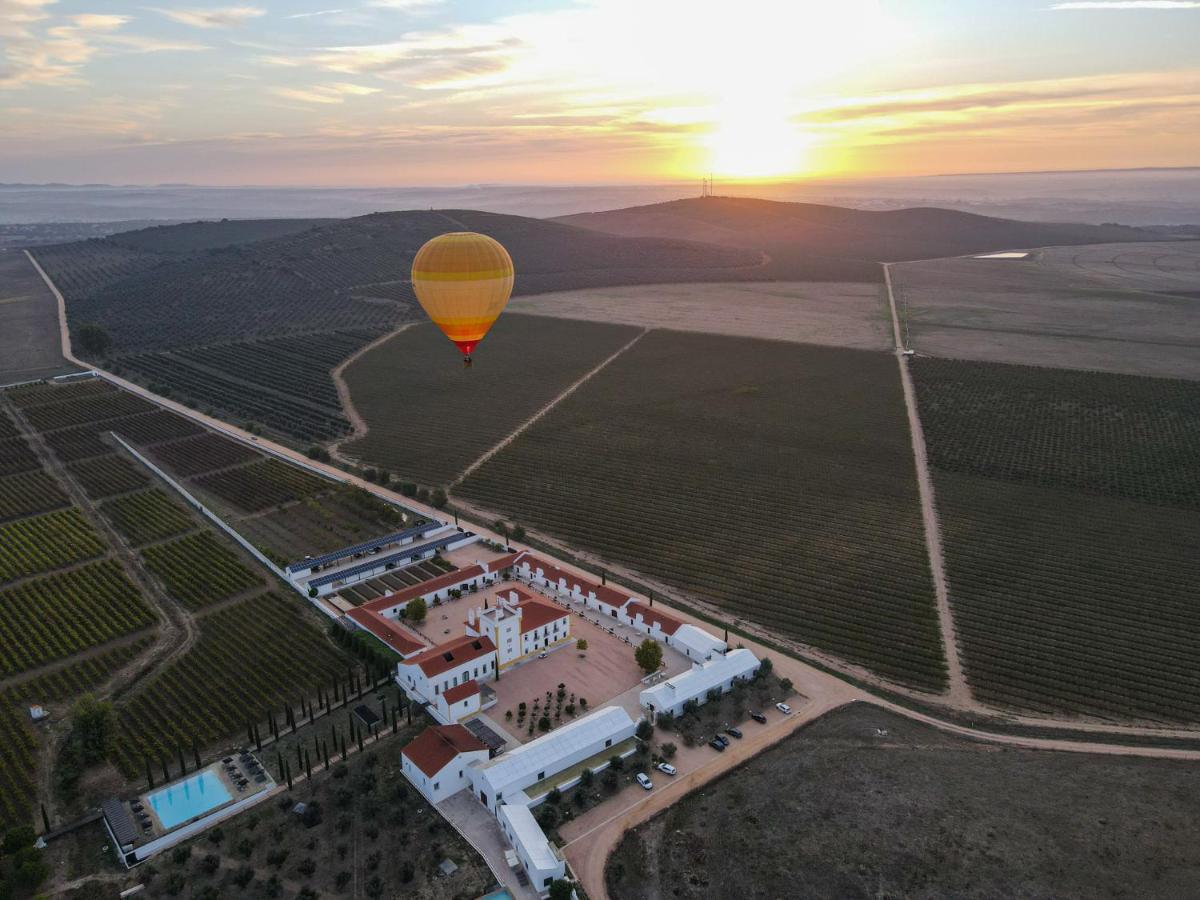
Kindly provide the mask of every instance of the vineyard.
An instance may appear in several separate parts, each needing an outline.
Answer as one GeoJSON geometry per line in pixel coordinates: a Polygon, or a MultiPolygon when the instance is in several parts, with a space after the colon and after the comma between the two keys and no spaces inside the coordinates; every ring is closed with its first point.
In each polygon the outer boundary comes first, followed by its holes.
{"type": "Polygon", "coordinates": [[[33,470],[41,467],[38,458],[23,438],[18,437],[6,440],[0,440],[0,476],[33,470]]]}
{"type": "Polygon", "coordinates": [[[194,528],[197,524],[190,514],[178,505],[162,490],[154,488],[109,501],[101,506],[102,513],[109,518],[115,528],[135,547],[172,537],[194,528]]]}
{"type": "Polygon", "coordinates": [[[108,285],[116,283],[127,277],[154,267],[164,260],[160,255],[131,249],[103,239],[93,239],[74,243],[36,248],[35,258],[53,280],[56,286],[68,301],[87,297],[108,285]]]}
{"type": "Polygon", "coordinates": [[[68,666],[62,669],[21,683],[0,693],[0,827],[31,823],[35,813],[36,782],[38,770],[37,737],[29,722],[27,703],[54,704],[65,703],[100,683],[144,650],[152,639],[147,637],[68,666]]]}
{"type": "Polygon", "coordinates": [[[56,509],[68,505],[69,501],[56,480],[46,473],[39,470],[5,477],[0,477],[0,522],[56,509]]]}
{"type": "Polygon", "coordinates": [[[115,562],[105,560],[69,571],[25,582],[0,592],[0,678],[73,655],[89,648],[153,624],[155,616],[115,562]]]}
{"type": "Polygon", "coordinates": [[[158,544],[143,549],[142,556],[148,569],[161,579],[171,595],[191,609],[198,609],[250,589],[262,586],[262,577],[242,563],[237,554],[207,530],[164,544],[158,544]]]}
{"type": "Polygon", "coordinates": [[[1066,487],[1153,503],[1200,509],[1200,392],[1194,382],[1178,380],[924,358],[912,362],[925,430],[930,434],[930,463],[938,469],[1056,487],[1066,487]]]}
{"type": "Polygon", "coordinates": [[[197,436],[162,444],[154,449],[153,454],[159,462],[171,472],[185,478],[244,463],[259,457],[258,453],[246,445],[212,432],[206,432],[197,436]]]}
{"type": "Polygon", "coordinates": [[[1194,384],[1164,379],[917,358],[913,368],[935,481],[952,603],[967,676],[977,697],[990,703],[1032,711],[1078,713],[1110,718],[1200,722],[1200,613],[1193,600],[1200,575],[1200,398],[1194,384]]]}
{"type": "Polygon", "coordinates": [[[429,485],[448,484],[471,463],[569,385],[637,335],[638,328],[509,314],[497,322],[478,352],[475,368],[464,371],[455,357],[457,352],[431,324],[409,328],[362,356],[346,369],[345,376],[355,406],[368,424],[368,435],[343,446],[343,452],[406,478],[429,485]]]}
{"type": "Polygon", "coordinates": [[[1032,711],[1083,713],[1108,718],[1200,722],[1200,610],[1194,600],[1200,579],[1200,525],[1194,511],[1147,505],[1123,499],[951,473],[939,473],[936,483],[957,632],[965,653],[966,674],[978,699],[1032,711]]]}
{"type": "Polygon", "coordinates": [[[178,747],[207,746],[245,732],[246,721],[261,721],[268,712],[313,696],[313,692],[346,675],[348,660],[303,615],[296,602],[270,593],[213,613],[202,620],[201,636],[195,648],[132,697],[119,713],[118,763],[125,775],[133,777],[143,770],[143,754],[173,758],[178,747]]]}
{"type": "Polygon", "coordinates": [[[32,426],[39,431],[45,431],[124,417],[157,409],[154,405],[135,395],[123,392],[106,392],[64,401],[44,403],[26,408],[24,414],[32,426]]]}
{"type": "Polygon", "coordinates": [[[268,513],[246,517],[235,524],[244,536],[271,556],[290,564],[308,554],[320,554],[363,541],[378,535],[416,524],[418,519],[360,489],[339,485],[331,491],[268,513]]]}
{"type": "Polygon", "coordinates": [[[149,476],[143,468],[116,454],[106,454],[68,465],[68,470],[71,475],[80,485],[90,498],[97,500],[143,488],[149,483],[149,476]]]}
{"type": "Polygon", "coordinates": [[[95,532],[76,507],[0,525],[0,584],[101,555],[106,548],[95,532]]]}
{"type": "Polygon", "coordinates": [[[342,360],[381,332],[362,329],[184,349],[177,351],[121,357],[118,368],[160,395],[186,400],[199,407],[214,410],[231,421],[252,421],[304,441],[321,442],[351,430],[342,413],[339,399],[329,372],[342,360]]]}
{"type": "Polygon", "coordinates": [[[91,396],[113,394],[117,391],[116,387],[100,378],[89,378],[60,384],[44,382],[21,386],[7,390],[5,394],[16,407],[24,408],[81,399],[91,396]]]}
{"type": "Polygon", "coordinates": [[[894,359],[890,354],[704,335],[653,331],[468,478],[457,493],[511,520],[543,531],[719,606],[728,615],[870,668],[889,679],[936,691],[945,684],[945,674],[904,405],[894,359]]]}
{"type": "Polygon", "coordinates": [[[49,432],[43,435],[45,441],[60,460],[67,463],[113,453],[116,446],[106,442],[102,431],[89,427],[76,427],[49,432]]]}
{"type": "Polygon", "coordinates": [[[265,459],[246,466],[229,469],[196,479],[194,484],[244,512],[257,512],[330,489],[332,482],[275,459],[265,459]]]}

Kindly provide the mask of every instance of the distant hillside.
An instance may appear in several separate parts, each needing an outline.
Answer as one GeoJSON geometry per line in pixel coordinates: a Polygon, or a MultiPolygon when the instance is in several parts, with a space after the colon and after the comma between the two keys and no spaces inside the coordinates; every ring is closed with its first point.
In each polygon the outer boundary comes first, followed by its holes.
{"type": "MultiPolygon", "coordinates": [[[[774,278],[827,279],[835,271],[877,273],[876,262],[934,258],[1009,248],[1150,240],[1156,236],[1137,229],[1114,225],[1101,226],[1023,222],[937,208],[917,208],[886,211],[869,211],[813,204],[721,197],[688,199],[610,211],[565,216],[553,220],[621,236],[676,238],[763,251],[772,259],[764,272],[774,278]]],[[[874,281],[878,274],[865,275],[874,281]]]]}
{"type": "Polygon", "coordinates": [[[154,226],[113,234],[107,239],[112,243],[134,250],[175,254],[222,248],[285,236],[338,221],[337,219],[261,219],[206,221],[154,226]]]}
{"type": "Polygon", "coordinates": [[[537,219],[464,210],[387,212],[315,225],[308,220],[195,223],[158,228],[39,250],[37,256],[66,294],[71,323],[94,322],[110,331],[116,352],[142,351],[309,331],[389,327],[417,314],[408,281],[412,258],[424,241],[446,231],[473,230],[493,235],[509,249],[517,268],[516,294],[596,286],[674,281],[736,280],[760,276],[761,254],[739,247],[705,245],[675,238],[627,238],[537,219]],[[249,235],[273,230],[283,234],[246,242],[249,235]]]}

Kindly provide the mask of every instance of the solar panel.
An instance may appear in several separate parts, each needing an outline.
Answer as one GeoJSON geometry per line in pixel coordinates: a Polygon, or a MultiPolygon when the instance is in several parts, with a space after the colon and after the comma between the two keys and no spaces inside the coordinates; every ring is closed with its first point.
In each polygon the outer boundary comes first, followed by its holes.
{"type": "Polygon", "coordinates": [[[374,557],[370,560],[352,567],[315,578],[306,583],[311,587],[320,587],[340,580],[349,579],[381,567],[386,567],[388,563],[412,561],[429,551],[439,552],[451,543],[474,536],[473,532],[462,532],[454,531],[434,541],[418,545],[408,546],[394,553],[374,557]]]}
{"type": "Polygon", "coordinates": [[[354,545],[343,548],[312,558],[296,562],[287,566],[287,571],[291,572],[323,565],[386,545],[399,542],[415,536],[422,536],[431,531],[444,526],[442,522],[432,521],[354,545]]]}

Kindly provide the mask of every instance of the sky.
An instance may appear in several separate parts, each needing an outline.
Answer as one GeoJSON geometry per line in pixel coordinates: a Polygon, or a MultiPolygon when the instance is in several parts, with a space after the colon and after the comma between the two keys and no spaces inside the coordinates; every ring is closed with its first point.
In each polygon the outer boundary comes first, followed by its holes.
{"type": "Polygon", "coordinates": [[[0,0],[0,182],[155,183],[370,186],[492,184],[640,184],[714,178],[787,180],[957,173],[1200,165],[1200,2],[1008,0],[418,0],[261,0],[212,4],[196,0],[0,0]]]}

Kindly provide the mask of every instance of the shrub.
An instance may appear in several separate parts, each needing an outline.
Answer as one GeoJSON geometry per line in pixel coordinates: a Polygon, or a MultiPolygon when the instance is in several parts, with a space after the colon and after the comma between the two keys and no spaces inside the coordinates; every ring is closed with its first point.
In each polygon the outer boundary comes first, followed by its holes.
{"type": "Polygon", "coordinates": [[[638,724],[636,730],[636,737],[642,741],[649,741],[653,734],[654,729],[652,724],[646,719],[642,719],[638,724]]]}
{"type": "Polygon", "coordinates": [[[668,760],[672,759],[676,755],[677,749],[676,744],[668,742],[662,745],[660,749],[664,758],[668,760]]]}

